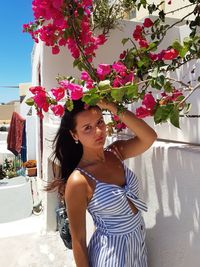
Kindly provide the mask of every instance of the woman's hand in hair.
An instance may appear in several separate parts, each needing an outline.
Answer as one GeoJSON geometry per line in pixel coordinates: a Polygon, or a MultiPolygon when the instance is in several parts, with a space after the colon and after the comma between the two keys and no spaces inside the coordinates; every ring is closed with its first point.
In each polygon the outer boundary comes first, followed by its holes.
{"type": "Polygon", "coordinates": [[[115,115],[117,114],[117,107],[115,103],[109,102],[107,100],[101,99],[103,100],[100,100],[97,104],[98,107],[105,110],[109,110],[111,112],[115,115]]]}

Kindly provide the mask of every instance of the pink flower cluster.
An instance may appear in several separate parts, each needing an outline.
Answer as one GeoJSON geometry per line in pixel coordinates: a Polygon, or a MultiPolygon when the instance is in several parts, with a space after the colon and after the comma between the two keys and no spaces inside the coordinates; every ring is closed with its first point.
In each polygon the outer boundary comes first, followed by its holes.
{"type": "Polygon", "coordinates": [[[179,90],[174,88],[174,90],[170,93],[168,93],[168,94],[164,92],[162,93],[161,94],[162,97],[159,102],[160,105],[165,105],[169,103],[170,102],[174,102],[181,96],[183,96],[183,93],[179,90]]]}
{"type": "Polygon", "coordinates": [[[118,131],[120,131],[127,128],[127,126],[122,122],[121,121],[119,117],[120,116],[115,115],[112,117],[114,122],[115,122],[115,129],[118,131]]]}
{"type": "Polygon", "coordinates": [[[152,94],[150,93],[146,93],[144,97],[142,102],[142,106],[136,109],[136,116],[139,118],[145,118],[145,117],[153,115],[154,108],[156,104],[156,102],[152,94]]]}
{"type": "Polygon", "coordinates": [[[33,98],[34,104],[35,105],[37,112],[37,114],[42,120],[43,116],[43,111],[46,112],[48,112],[49,108],[51,109],[56,116],[62,116],[64,113],[64,107],[61,105],[56,103],[60,100],[65,96],[65,89],[61,87],[57,88],[52,88],[51,91],[55,99],[49,97],[44,87],[40,86],[35,86],[28,89],[33,95],[32,100],[33,98]],[[53,105],[52,103],[53,101],[53,105]]]}
{"type": "Polygon", "coordinates": [[[44,42],[46,46],[52,46],[52,54],[59,54],[61,46],[67,46],[71,53],[72,57],[76,59],[80,57],[80,47],[89,62],[91,62],[95,54],[95,52],[98,47],[106,42],[105,35],[101,34],[95,37],[90,29],[90,21],[92,6],[92,0],[80,0],[73,1],[73,4],[69,4],[62,0],[34,0],[32,4],[32,8],[34,13],[35,23],[24,24],[24,31],[29,32],[36,43],[40,40],[44,42]],[[80,23],[76,23],[79,19],[80,23]]]}
{"type": "MultiPolygon", "coordinates": [[[[148,48],[149,44],[145,36],[145,28],[149,28],[153,26],[154,25],[153,21],[149,18],[146,18],[144,21],[142,27],[141,25],[137,25],[133,33],[133,38],[138,42],[140,47],[143,48],[148,48]]],[[[175,59],[179,55],[178,51],[173,48],[170,48],[166,50],[163,50],[159,53],[149,53],[149,56],[153,61],[158,60],[171,60],[175,59]]],[[[122,54],[121,56],[123,56],[122,54]]]]}
{"type": "Polygon", "coordinates": [[[97,68],[97,75],[100,80],[103,80],[107,78],[110,78],[109,75],[111,76],[112,84],[113,87],[120,87],[128,83],[133,82],[134,78],[134,75],[132,71],[128,70],[126,66],[120,61],[117,61],[111,65],[107,64],[99,64],[97,68]]]}
{"type": "Polygon", "coordinates": [[[146,48],[150,45],[149,44],[146,39],[144,32],[145,27],[146,28],[149,28],[153,26],[154,25],[153,21],[149,18],[146,18],[144,21],[142,26],[138,25],[136,27],[133,33],[133,38],[137,41],[138,41],[139,44],[141,48],[146,48]]]}

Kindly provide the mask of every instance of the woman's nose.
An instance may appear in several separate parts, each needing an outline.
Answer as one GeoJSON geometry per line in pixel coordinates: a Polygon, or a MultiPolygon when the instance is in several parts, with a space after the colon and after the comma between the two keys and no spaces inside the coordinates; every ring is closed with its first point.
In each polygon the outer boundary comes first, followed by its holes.
{"type": "Polygon", "coordinates": [[[96,129],[96,133],[98,134],[102,132],[102,129],[101,128],[97,126],[96,129]]]}

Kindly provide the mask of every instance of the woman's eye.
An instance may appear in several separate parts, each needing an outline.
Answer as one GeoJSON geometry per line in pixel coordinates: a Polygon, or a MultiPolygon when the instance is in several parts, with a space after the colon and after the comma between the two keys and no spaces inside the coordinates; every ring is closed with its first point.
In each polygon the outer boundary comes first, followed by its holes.
{"type": "Polygon", "coordinates": [[[92,127],[91,126],[87,126],[87,128],[86,126],[84,130],[87,131],[91,130],[92,127]]]}

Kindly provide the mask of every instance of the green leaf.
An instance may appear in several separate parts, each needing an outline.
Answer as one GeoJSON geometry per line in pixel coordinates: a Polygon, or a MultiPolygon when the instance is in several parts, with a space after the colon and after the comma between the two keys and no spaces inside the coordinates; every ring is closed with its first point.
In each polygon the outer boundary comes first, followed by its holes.
{"type": "Polygon", "coordinates": [[[80,63],[80,59],[75,59],[73,62],[73,67],[75,67],[80,63]]]}
{"type": "Polygon", "coordinates": [[[170,114],[170,121],[175,127],[180,128],[179,121],[179,112],[178,108],[174,107],[174,108],[170,114]]]}
{"type": "Polygon", "coordinates": [[[180,41],[175,41],[172,45],[173,48],[179,52],[181,51],[183,47],[179,42],[180,41]]]}
{"type": "Polygon", "coordinates": [[[164,84],[164,88],[165,92],[169,92],[168,93],[172,92],[173,88],[170,82],[168,81],[164,84]]]}
{"type": "Polygon", "coordinates": [[[137,98],[138,98],[138,85],[137,84],[133,84],[127,87],[126,88],[126,94],[128,99],[137,98]]]}
{"type": "Polygon", "coordinates": [[[129,40],[129,38],[123,38],[122,41],[121,41],[124,46],[129,40]]]}
{"type": "Polygon", "coordinates": [[[32,106],[34,105],[34,101],[32,97],[30,98],[28,98],[25,102],[27,105],[32,106]]]}
{"type": "Polygon", "coordinates": [[[183,59],[188,51],[188,48],[189,47],[186,46],[182,47],[182,48],[179,52],[179,54],[183,59]]]}
{"type": "Polygon", "coordinates": [[[123,86],[122,88],[112,89],[111,91],[111,95],[116,101],[121,102],[125,93],[125,89],[123,86]]]}
{"type": "Polygon", "coordinates": [[[67,100],[65,105],[68,110],[71,111],[73,110],[73,101],[71,100],[67,100]]]}
{"type": "Polygon", "coordinates": [[[173,106],[169,104],[170,105],[162,106],[158,106],[158,107],[155,112],[154,115],[154,120],[156,124],[163,122],[166,122],[167,120],[170,116],[171,111],[173,110],[173,106]]]}
{"type": "Polygon", "coordinates": [[[89,94],[89,95],[87,94],[82,97],[83,102],[85,102],[87,104],[92,106],[96,105],[99,100],[100,100],[100,96],[97,94],[89,94]]]}

